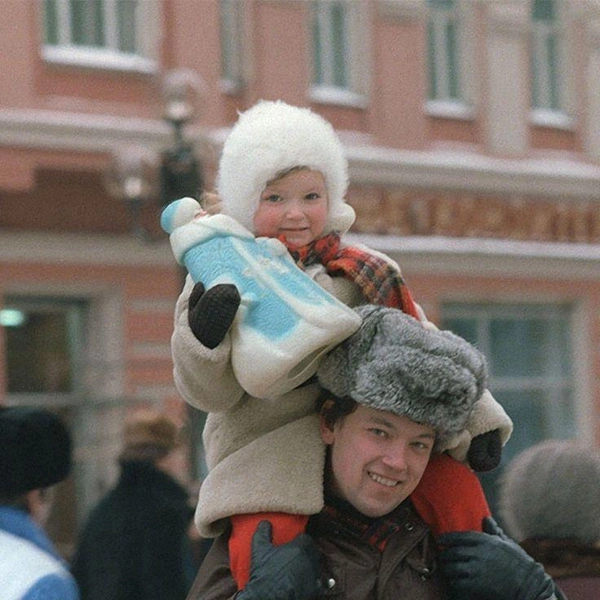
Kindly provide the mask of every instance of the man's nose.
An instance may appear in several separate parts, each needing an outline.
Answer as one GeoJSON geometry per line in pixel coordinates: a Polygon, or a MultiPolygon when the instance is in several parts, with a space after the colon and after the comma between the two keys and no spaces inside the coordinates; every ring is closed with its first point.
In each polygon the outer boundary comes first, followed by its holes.
{"type": "Polygon", "coordinates": [[[388,448],[383,458],[384,464],[392,469],[399,471],[404,471],[407,467],[407,448],[403,445],[397,444],[392,447],[388,448]]]}

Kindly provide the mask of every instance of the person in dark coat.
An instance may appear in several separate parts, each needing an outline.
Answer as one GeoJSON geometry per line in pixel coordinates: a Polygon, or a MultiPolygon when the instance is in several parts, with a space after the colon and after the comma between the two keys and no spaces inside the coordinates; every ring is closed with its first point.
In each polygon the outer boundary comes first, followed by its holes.
{"type": "Polygon", "coordinates": [[[547,440],[531,447],[519,454],[507,467],[501,480],[500,497],[500,513],[508,531],[528,553],[544,566],[570,600],[589,600],[600,597],[600,450],[576,440],[547,440]]]}
{"type": "Polygon", "coordinates": [[[91,512],[80,534],[72,565],[72,571],[80,587],[82,600],[184,600],[191,583],[197,565],[193,564],[193,554],[188,533],[193,515],[187,490],[170,474],[171,464],[179,446],[177,425],[163,415],[151,410],[136,412],[125,424],[124,447],[120,457],[121,473],[117,483],[91,512]]]}

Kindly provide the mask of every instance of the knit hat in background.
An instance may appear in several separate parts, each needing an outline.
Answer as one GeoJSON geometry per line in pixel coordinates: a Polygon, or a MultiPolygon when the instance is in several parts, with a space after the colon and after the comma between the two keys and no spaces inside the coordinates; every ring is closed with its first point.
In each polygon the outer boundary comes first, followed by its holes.
{"type": "Polygon", "coordinates": [[[500,480],[500,492],[499,513],[509,534],[519,542],[535,538],[566,539],[576,540],[584,544],[595,544],[600,542],[600,450],[574,440],[547,440],[529,448],[521,453],[508,464],[500,480]]]}
{"type": "Polygon", "coordinates": [[[62,420],[55,414],[47,410],[33,407],[0,407],[0,493],[8,495],[17,495],[36,489],[48,487],[61,481],[67,477],[71,469],[72,461],[72,443],[70,434],[62,420]]]}
{"type": "Polygon", "coordinates": [[[349,397],[368,407],[388,411],[432,427],[437,433],[436,447],[464,430],[475,405],[485,388],[487,372],[484,356],[466,341],[450,332],[428,329],[413,318],[396,309],[366,304],[356,309],[363,321],[360,329],[324,357],[317,373],[320,385],[338,397],[349,397]]]}
{"type": "Polygon", "coordinates": [[[168,452],[179,446],[178,429],[176,424],[169,418],[162,413],[150,408],[136,409],[125,420],[123,439],[124,452],[133,451],[146,448],[154,448],[168,452]]]}
{"type": "Polygon", "coordinates": [[[348,168],[342,145],[331,124],[320,116],[309,109],[290,105],[280,101],[261,101],[241,114],[224,143],[217,178],[217,191],[222,203],[222,212],[232,217],[254,234],[253,217],[258,207],[260,196],[267,183],[283,172],[295,167],[301,166],[320,171],[324,176],[329,199],[329,215],[325,233],[333,232],[346,233],[355,219],[355,212],[345,201],[348,184],[348,168]]]}

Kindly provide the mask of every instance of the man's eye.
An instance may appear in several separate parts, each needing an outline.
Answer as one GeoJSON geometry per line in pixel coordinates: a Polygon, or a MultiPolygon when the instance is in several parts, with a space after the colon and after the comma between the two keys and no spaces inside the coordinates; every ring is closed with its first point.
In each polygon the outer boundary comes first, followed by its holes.
{"type": "Polygon", "coordinates": [[[418,450],[424,451],[428,451],[430,448],[430,444],[422,442],[414,442],[412,445],[418,450]]]}
{"type": "Polygon", "coordinates": [[[315,200],[320,198],[320,196],[318,193],[314,192],[306,195],[306,199],[309,200],[315,200]]]}
{"type": "Polygon", "coordinates": [[[371,428],[370,431],[372,433],[377,437],[387,437],[387,432],[381,429],[377,428],[371,428]]]}

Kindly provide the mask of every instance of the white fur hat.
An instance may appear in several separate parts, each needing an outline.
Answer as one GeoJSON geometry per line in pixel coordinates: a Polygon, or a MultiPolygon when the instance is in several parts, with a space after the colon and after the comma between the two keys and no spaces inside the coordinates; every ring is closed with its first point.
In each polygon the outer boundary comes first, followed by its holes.
{"type": "Polygon", "coordinates": [[[261,101],[241,115],[224,143],[217,179],[217,190],[222,203],[222,212],[234,218],[250,231],[254,233],[253,218],[258,207],[260,196],[267,183],[286,170],[300,166],[320,171],[324,176],[329,199],[329,215],[325,233],[333,231],[344,233],[349,229],[355,218],[354,210],[344,201],[348,185],[348,168],[342,145],[331,124],[309,109],[290,105],[280,101],[261,101]]]}

